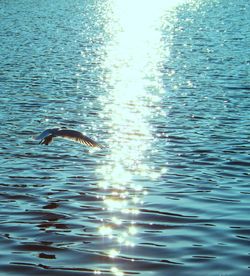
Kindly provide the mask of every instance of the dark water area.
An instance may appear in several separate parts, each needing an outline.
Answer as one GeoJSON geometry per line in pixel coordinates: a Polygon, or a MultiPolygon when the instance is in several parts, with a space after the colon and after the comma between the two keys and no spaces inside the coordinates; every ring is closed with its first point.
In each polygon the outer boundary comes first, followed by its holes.
{"type": "Polygon", "coordinates": [[[250,275],[250,176],[250,88],[249,77],[250,59],[250,5],[249,1],[201,1],[196,3],[179,1],[115,1],[0,1],[0,92],[0,230],[0,275],[209,275],[250,275]],[[53,126],[62,126],[79,130],[109,147],[94,151],[80,144],[58,139],[48,146],[39,145],[32,137],[53,126]]]}

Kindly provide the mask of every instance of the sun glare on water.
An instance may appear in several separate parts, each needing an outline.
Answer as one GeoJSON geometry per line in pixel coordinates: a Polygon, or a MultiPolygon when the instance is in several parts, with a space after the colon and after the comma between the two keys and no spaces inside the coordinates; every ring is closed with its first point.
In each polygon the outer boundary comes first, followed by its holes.
{"type": "MultiPolygon", "coordinates": [[[[100,99],[103,111],[100,115],[107,124],[109,131],[109,153],[104,163],[99,166],[98,173],[101,179],[98,184],[100,189],[103,193],[103,207],[105,211],[110,213],[109,219],[103,219],[103,223],[98,231],[105,237],[112,240],[113,248],[108,248],[106,254],[113,259],[122,254],[122,246],[134,247],[134,238],[138,233],[136,222],[144,197],[147,192],[144,184],[151,179],[156,179],[159,175],[154,169],[148,160],[152,152],[154,140],[150,121],[154,116],[163,115],[158,103],[163,92],[159,67],[162,61],[169,54],[162,48],[161,39],[161,18],[166,10],[177,4],[177,1],[109,1],[109,18],[106,30],[111,38],[105,49],[106,54],[102,66],[104,73],[104,95],[100,99]]],[[[114,275],[123,275],[122,271],[114,266],[111,270],[114,275]]]]}

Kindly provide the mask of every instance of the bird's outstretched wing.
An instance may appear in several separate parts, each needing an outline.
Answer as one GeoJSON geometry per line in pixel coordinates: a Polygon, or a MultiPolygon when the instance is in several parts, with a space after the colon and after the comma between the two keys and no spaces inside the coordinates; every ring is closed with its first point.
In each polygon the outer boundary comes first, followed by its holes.
{"type": "Polygon", "coordinates": [[[102,148],[104,147],[100,144],[96,142],[92,139],[82,134],[81,132],[73,130],[67,129],[60,129],[62,130],[58,130],[55,135],[57,137],[61,137],[72,140],[79,143],[86,145],[90,147],[95,147],[102,148]]]}

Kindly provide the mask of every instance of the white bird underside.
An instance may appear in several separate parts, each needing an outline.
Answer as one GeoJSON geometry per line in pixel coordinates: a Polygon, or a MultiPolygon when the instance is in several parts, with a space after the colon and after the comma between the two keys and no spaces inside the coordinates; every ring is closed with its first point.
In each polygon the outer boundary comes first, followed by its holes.
{"type": "Polygon", "coordinates": [[[38,144],[43,144],[48,145],[53,142],[53,138],[59,137],[71,140],[85,145],[91,147],[103,148],[103,146],[92,139],[84,135],[80,132],[75,130],[67,129],[53,128],[55,129],[48,129],[46,130],[36,137],[35,138],[36,140],[40,140],[40,143],[38,144]]]}

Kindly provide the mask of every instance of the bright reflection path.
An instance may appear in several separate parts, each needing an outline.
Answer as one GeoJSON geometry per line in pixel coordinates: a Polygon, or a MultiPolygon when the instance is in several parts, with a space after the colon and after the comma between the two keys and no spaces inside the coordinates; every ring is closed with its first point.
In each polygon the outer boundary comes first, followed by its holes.
{"type": "MultiPolygon", "coordinates": [[[[103,109],[101,116],[108,125],[107,127],[110,131],[109,146],[109,154],[103,164],[99,166],[98,172],[100,176],[99,188],[103,193],[103,209],[110,213],[110,217],[104,219],[99,231],[104,237],[111,240],[111,246],[107,248],[106,254],[112,259],[122,255],[122,247],[134,247],[136,236],[139,235],[136,224],[140,208],[143,203],[143,197],[147,192],[145,188],[151,179],[156,179],[161,172],[156,173],[150,161],[150,156],[154,155],[153,148],[154,139],[152,123],[154,116],[162,116],[162,110],[158,107],[163,91],[161,84],[160,66],[163,58],[167,58],[166,48],[163,53],[161,42],[161,15],[178,1],[139,1],[125,0],[117,1],[109,1],[109,18],[106,30],[111,39],[105,50],[106,54],[102,67],[105,73],[103,77],[105,93],[100,99],[103,109]]],[[[112,265],[111,272],[115,275],[123,275],[123,271],[112,265]]]]}

